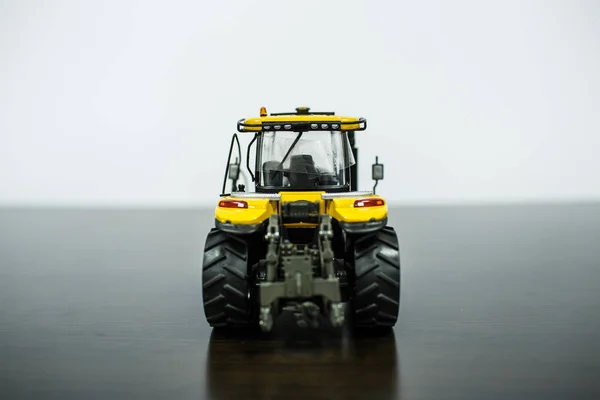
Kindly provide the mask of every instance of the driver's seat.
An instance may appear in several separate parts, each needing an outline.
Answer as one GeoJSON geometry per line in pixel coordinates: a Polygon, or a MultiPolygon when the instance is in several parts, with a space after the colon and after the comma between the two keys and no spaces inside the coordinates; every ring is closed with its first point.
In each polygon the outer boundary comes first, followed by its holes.
{"type": "Polygon", "coordinates": [[[299,155],[290,156],[290,161],[289,174],[288,178],[291,186],[301,188],[308,188],[315,186],[315,182],[318,177],[319,173],[315,165],[312,155],[306,154],[299,155]]]}

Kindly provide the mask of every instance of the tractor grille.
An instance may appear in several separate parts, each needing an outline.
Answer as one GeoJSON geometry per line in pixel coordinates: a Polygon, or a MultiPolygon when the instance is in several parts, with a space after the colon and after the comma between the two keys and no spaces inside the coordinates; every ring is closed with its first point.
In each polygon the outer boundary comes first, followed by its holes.
{"type": "Polygon", "coordinates": [[[303,200],[297,200],[299,201],[286,202],[282,204],[282,211],[281,209],[282,220],[284,224],[301,223],[306,223],[315,224],[319,222],[320,208],[320,204],[318,201],[314,202],[303,200]]]}

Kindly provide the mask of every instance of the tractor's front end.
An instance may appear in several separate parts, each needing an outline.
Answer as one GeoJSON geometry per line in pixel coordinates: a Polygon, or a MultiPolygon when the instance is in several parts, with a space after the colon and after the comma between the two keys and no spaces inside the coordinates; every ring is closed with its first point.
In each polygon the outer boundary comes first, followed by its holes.
{"type": "MultiPolygon", "coordinates": [[[[352,176],[356,165],[356,150],[353,146],[353,132],[367,128],[365,119],[336,116],[332,113],[310,113],[308,109],[300,108],[293,113],[267,115],[263,108],[260,117],[238,121],[238,131],[255,133],[248,149],[256,142],[254,169],[247,165],[256,190],[247,193],[242,186],[228,193],[223,193],[216,209],[215,224],[206,241],[203,271],[204,306],[208,322],[213,326],[250,326],[258,323],[264,331],[270,331],[279,314],[288,310],[296,317],[299,326],[318,326],[323,316],[334,326],[340,326],[344,321],[343,303],[351,304],[354,326],[393,326],[397,319],[400,296],[400,265],[398,243],[394,229],[387,226],[388,210],[385,199],[371,191],[357,191],[353,184],[357,180],[352,176]]],[[[383,178],[381,164],[374,164],[373,172],[375,180],[383,178]]],[[[230,176],[239,174],[239,162],[228,169],[230,176]]]]}

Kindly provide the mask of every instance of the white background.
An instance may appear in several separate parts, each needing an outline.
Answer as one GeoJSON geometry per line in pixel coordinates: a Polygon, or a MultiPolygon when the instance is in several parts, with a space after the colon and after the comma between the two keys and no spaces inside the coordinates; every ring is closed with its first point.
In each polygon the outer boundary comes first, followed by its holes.
{"type": "Polygon", "coordinates": [[[370,166],[377,154],[387,169],[378,191],[394,203],[591,199],[600,197],[600,95],[600,7],[597,1],[247,1],[42,1],[4,0],[0,4],[0,200],[3,204],[162,205],[212,205],[220,191],[229,143],[238,118],[256,116],[263,105],[271,112],[291,111],[298,106],[368,118],[369,130],[358,134],[362,189],[371,187],[370,166]]]}

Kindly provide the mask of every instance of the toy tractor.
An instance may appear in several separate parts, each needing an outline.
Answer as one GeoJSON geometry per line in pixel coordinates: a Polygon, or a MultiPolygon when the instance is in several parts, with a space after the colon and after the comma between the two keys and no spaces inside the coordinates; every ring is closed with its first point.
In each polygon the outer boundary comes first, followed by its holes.
{"type": "Polygon", "coordinates": [[[331,112],[312,112],[306,107],[297,108],[295,113],[268,114],[263,106],[258,117],[238,120],[237,131],[254,134],[247,148],[247,169],[255,188],[253,192],[246,191],[245,185],[236,185],[240,172],[241,151],[237,134],[233,134],[220,200],[216,208],[215,225],[209,233],[205,244],[202,275],[204,309],[208,323],[213,327],[259,327],[265,332],[271,331],[275,320],[285,311],[291,312],[300,327],[317,327],[324,322],[340,328],[345,319],[343,304],[348,303],[353,326],[364,328],[393,327],[398,319],[400,296],[400,261],[398,240],[395,230],[388,225],[388,208],[385,200],[374,192],[378,181],[383,178],[383,165],[376,162],[372,169],[375,185],[372,191],[357,191],[357,151],[353,134],[366,129],[366,119],[338,116],[331,112]],[[240,155],[235,163],[230,163],[235,141],[240,155]],[[233,180],[231,193],[225,193],[227,176],[233,180]],[[255,156],[251,166],[250,151],[255,143],[255,156]]]}

